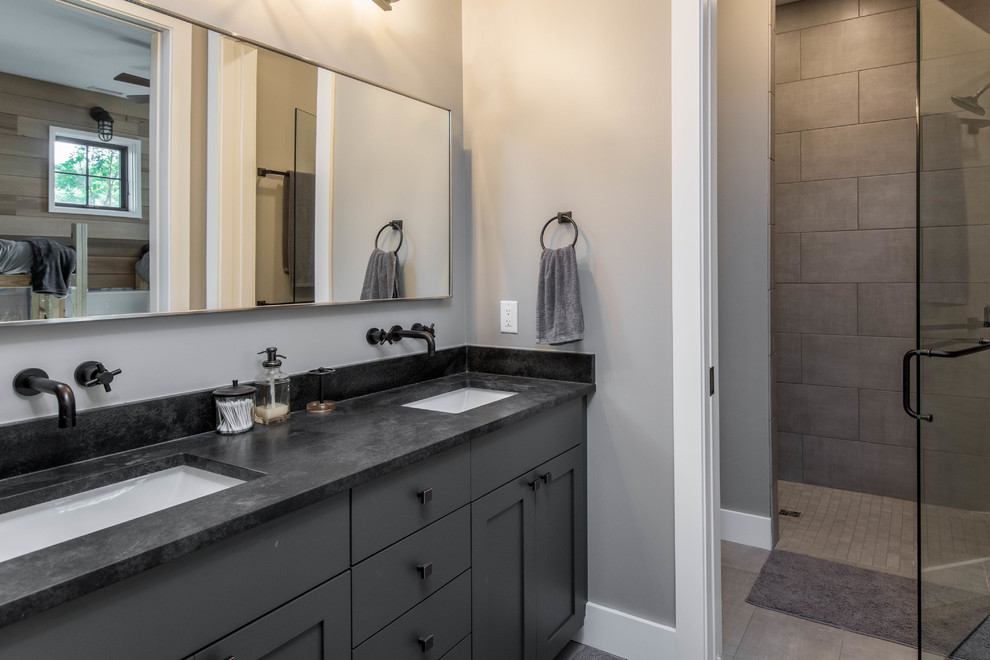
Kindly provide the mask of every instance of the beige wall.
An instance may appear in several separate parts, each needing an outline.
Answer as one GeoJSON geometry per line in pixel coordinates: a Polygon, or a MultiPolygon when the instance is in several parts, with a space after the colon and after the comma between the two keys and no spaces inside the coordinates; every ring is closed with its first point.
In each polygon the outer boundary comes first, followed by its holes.
{"type": "MultiPolygon", "coordinates": [[[[670,242],[670,140],[669,3],[637,0],[616,6],[596,0],[577,0],[564,4],[550,0],[464,0],[464,31],[466,147],[471,159],[474,282],[470,334],[480,344],[534,348],[536,291],[541,225],[559,210],[571,210],[582,234],[577,249],[586,327],[584,342],[546,350],[595,352],[599,390],[589,406],[589,552],[591,601],[667,625],[674,621],[674,569],[671,399],[670,242]],[[498,333],[499,300],[519,300],[519,335],[498,333]]],[[[546,232],[552,246],[570,240],[570,231],[546,232]]]]}
{"type": "MultiPolygon", "coordinates": [[[[468,266],[465,170],[461,148],[462,118],[461,16],[459,0],[411,1],[386,14],[370,2],[325,2],[321,0],[265,1],[218,0],[207,3],[190,0],[161,0],[160,6],[300,54],[453,108],[454,152],[453,276],[455,297],[451,300],[261,310],[4,328],[0,353],[0,381],[9,382],[20,368],[35,366],[46,369],[55,378],[70,382],[75,364],[94,358],[125,371],[109,394],[98,388],[76,392],[80,410],[214,386],[234,378],[249,379],[257,372],[258,350],[273,345],[289,357],[284,368],[295,372],[423,351],[417,344],[370,347],[364,337],[369,327],[390,323],[436,322],[438,347],[463,344],[467,339],[466,331],[468,266]]],[[[9,397],[0,409],[0,423],[55,413],[53,397],[35,397],[30,400],[9,397]]]]}
{"type": "MultiPolygon", "coordinates": [[[[264,49],[258,50],[257,155],[258,167],[283,171],[294,171],[295,139],[295,112],[297,108],[315,116],[317,112],[317,67],[264,49]]],[[[293,302],[293,289],[290,275],[284,272],[282,260],[283,204],[285,181],[282,177],[271,176],[257,179],[256,234],[256,298],[271,303],[293,302]]]]}

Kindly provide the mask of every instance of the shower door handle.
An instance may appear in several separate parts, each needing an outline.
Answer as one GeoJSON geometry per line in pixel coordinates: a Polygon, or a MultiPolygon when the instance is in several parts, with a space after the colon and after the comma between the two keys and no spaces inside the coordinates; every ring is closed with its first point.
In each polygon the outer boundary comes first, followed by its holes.
{"type": "Polygon", "coordinates": [[[912,358],[916,356],[921,357],[956,358],[984,351],[990,349],[990,339],[978,338],[977,344],[954,350],[944,350],[932,348],[924,349],[917,349],[906,352],[903,359],[903,407],[907,414],[916,420],[929,422],[933,422],[933,414],[924,415],[914,410],[911,406],[911,372],[910,368],[912,358]]]}

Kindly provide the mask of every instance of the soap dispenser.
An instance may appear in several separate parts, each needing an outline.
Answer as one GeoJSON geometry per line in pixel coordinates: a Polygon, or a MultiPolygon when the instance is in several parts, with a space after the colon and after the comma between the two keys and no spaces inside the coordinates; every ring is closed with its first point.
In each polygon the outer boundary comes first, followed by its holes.
{"type": "Polygon", "coordinates": [[[264,370],[256,377],[255,383],[257,390],[255,394],[255,421],[260,424],[269,425],[289,419],[290,411],[290,377],[279,369],[283,363],[279,358],[285,359],[285,355],[278,355],[276,347],[270,347],[257,354],[267,353],[267,358],[263,363],[264,370]]]}

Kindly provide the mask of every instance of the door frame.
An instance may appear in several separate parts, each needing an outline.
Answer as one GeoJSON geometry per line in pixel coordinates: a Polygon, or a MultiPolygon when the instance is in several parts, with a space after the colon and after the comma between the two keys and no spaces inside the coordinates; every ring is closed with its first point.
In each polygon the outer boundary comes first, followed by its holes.
{"type": "Polygon", "coordinates": [[[709,369],[718,367],[717,260],[716,58],[717,0],[671,0],[671,34],[672,332],[673,424],[674,440],[676,645],[678,658],[714,660],[721,655],[721,603],[717,368],[714,377],[714,393],[710,393],[709,369]]]}

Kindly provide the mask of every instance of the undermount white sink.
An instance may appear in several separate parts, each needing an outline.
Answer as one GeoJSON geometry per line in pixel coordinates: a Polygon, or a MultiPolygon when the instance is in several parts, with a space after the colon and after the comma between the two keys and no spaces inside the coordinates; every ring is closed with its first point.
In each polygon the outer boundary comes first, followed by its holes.
{"type": "Polygon", "coordinates": [[[186,465],[180,465],[68,496],[19,509],[0,515],[0,562],[155,512],[244,483],[244,481],[186,465]]]}
{"type": "Polygon", "coordinates": [[[466,387],[446,393],[404,404],[407,407],[457,414],[516,395],[516,393],[512,392],[470,387],[466,387]]]}

